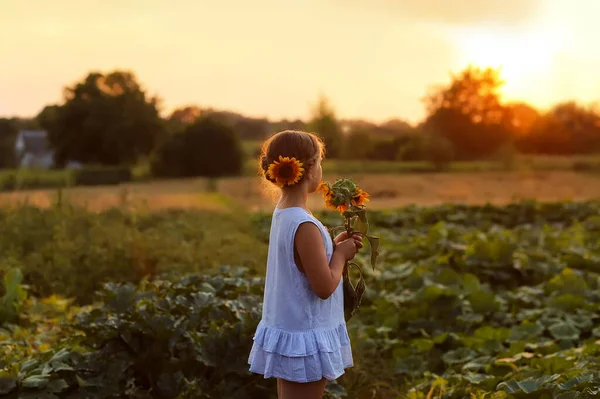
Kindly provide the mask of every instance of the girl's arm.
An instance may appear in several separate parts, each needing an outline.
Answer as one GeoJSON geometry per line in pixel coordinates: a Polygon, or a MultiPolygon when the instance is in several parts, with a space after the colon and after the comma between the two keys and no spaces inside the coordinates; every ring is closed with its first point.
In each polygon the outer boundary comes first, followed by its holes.
{"type": "Polygon", "coordinates": [[[338,285],[341,278],[345,262],[351,260],[355,255],[358,249],[362,247],[362,238],[358,236],[343,240],[337,243],[330,262],[328,264],[321,232],[317,226],[309,221],[301,224],[297,230],[294,242],[295,246],[303,271],[306,275],[315,294],[322,299],[326,299],[334,292],[338,285]]]}

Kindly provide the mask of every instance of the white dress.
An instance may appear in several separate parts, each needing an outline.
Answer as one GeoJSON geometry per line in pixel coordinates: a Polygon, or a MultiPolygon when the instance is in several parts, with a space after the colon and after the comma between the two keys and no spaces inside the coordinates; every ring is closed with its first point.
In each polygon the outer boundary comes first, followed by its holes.
{"type": "Polygon", "coordinates": [[[274,377],[296,382],[307,382],[318,381],[323,378],[334,380],[343,374],[346,368],[353,366],[351,347],[344,317],[342,279],[333,294],[325,300],[318,297],[311,288],[308,278],[297,268],[294,258],[294,236],[300,224],[308,222],[316,225],[321,231],[328,261],[330,261],[333,251],[333,243],[326,228],[314,217],[303,208],[293,207],[274,210],[271,226],[262,316],[254,337],[253,346],[249,356],[250,372],[262,374],[266,378],[274,377]]]}

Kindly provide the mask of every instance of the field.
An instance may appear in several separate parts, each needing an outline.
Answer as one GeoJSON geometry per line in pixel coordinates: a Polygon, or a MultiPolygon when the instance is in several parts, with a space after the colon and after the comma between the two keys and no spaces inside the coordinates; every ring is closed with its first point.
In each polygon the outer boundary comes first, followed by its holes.
{"type": "MultiPolygon", "coordinates": [[[[271,203],[254,176],[216,181],[196,180],[128,184],[123,186],[13,192],[0,195],[0,272],[4,277],[4,287],[0,288],[0,395],[9,398],[273,398],[274,383],[247,372],[246,362],[261,307],[271,203]]],[[[600,227],[600,187],[596,175],[562,171],[450,174],[356,174],[356,180],[372,194],[370,213],[373,231],[382,238],[381,261],[375,271],[367,270],[367,290],[359,313],[348,323],[356,365],[335,383],[329,384],[327,398],[388,399],[473,398],[594,398],[600,394],[600,227]]],[[[327,226],[339,225],[339,215],[320,210],[316,214],[327,226]]],[[[322,209],[317,195],[312,200],[313,209],[322,209]]],[[[366,264],[365,254],[358,255],[361,264],[366,264]]]]}
{"type": "MultiPolygon", "coordinates": [[[[502,204],[534,198],[540,201],[578,201],[600,198],[600,175],[562,171],[532,172],[427,173],[383,174],[352,174],[353,178],[372,195],[373,200],[370,206],[374,209],[387,209],[410,205],[428,206],[446,203],[482,204],[487,203],[502,204]]],[[[36,206],[47,207],[54,203],[59,196],[65,201],[94,210],[101,210],[116,206],[125,206],[152,210],[168,208],[222,210],[228,209],[232,201],[244,209],[254,211],[269,211],[273,205],[268,189],[255,177],[242,177],[211,181],[200,179],[160,181],[148,183],[132,183],[115,186],[77,187],[59,192],[55,189],[30,190],[0,193],[0,205],[11,205],[27,202],[36,206]]],[[[322,209],[322,202],[318,196],[312,196],[309,203],[313,209],[322,209]]],[[[342,174],[329,174],[324,179],[333,180],[342,174]]]]}

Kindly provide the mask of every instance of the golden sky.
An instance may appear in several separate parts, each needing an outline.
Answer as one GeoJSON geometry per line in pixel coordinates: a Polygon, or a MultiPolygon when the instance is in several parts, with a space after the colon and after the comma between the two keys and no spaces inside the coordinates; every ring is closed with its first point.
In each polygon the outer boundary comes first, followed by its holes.
{"type": "Polygon", "coordinates": [[[116,68],[133,70],[148,92],[162,97],[164,112],[189,104],[234,110],[252,116],[276,118],[305,118],[321,92],[329,97],[340,117],[382,121],[395,116],[413,122],[423,117],[424,109],[421,99],[429,85],[448,82],[450,72],[457,72],[468,64],[502,66],[506,82],[505,95],[506,99],[522,99],[542,108],[566,99],[590,102],[600,98],[600,0],[177,0],[0,0],[0,115],[34,116],[45,104],[61,101],[63,87],[80,79],[93,70],[106,72],[116,68]]]}

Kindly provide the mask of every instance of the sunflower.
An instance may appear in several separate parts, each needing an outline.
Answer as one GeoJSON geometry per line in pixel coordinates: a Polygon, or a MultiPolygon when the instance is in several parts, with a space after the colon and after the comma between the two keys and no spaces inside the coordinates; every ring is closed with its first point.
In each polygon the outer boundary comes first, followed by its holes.
{"type": "Polygon", "coordinates": [[[355,206],[360,206],[367,202],[371,200],[367,197],[369,197],[369,193],[359,188],[357,188],[355,193],[351,201],[352,205],[355,206]]]}
{"type": "Polygon", "coordinates": [[[280,187],[284,187],[286,185],[290,186],[299,182],[304,172],[303,164],[293,157],[285,157],[279,156],[279,161],[275,161],[269,165],[267,172],[267,176],[277,185],[280,187]]]}
{"type": "Polygon", "coordinates": [[[333,192],[329,184],[324,182],[321,182],[317,188],[317,192],[320,192],[325,200],[325,204],[327,208],[332,210],[336,210],[338,207],[332,203],[333,196],[333,192]]]}

